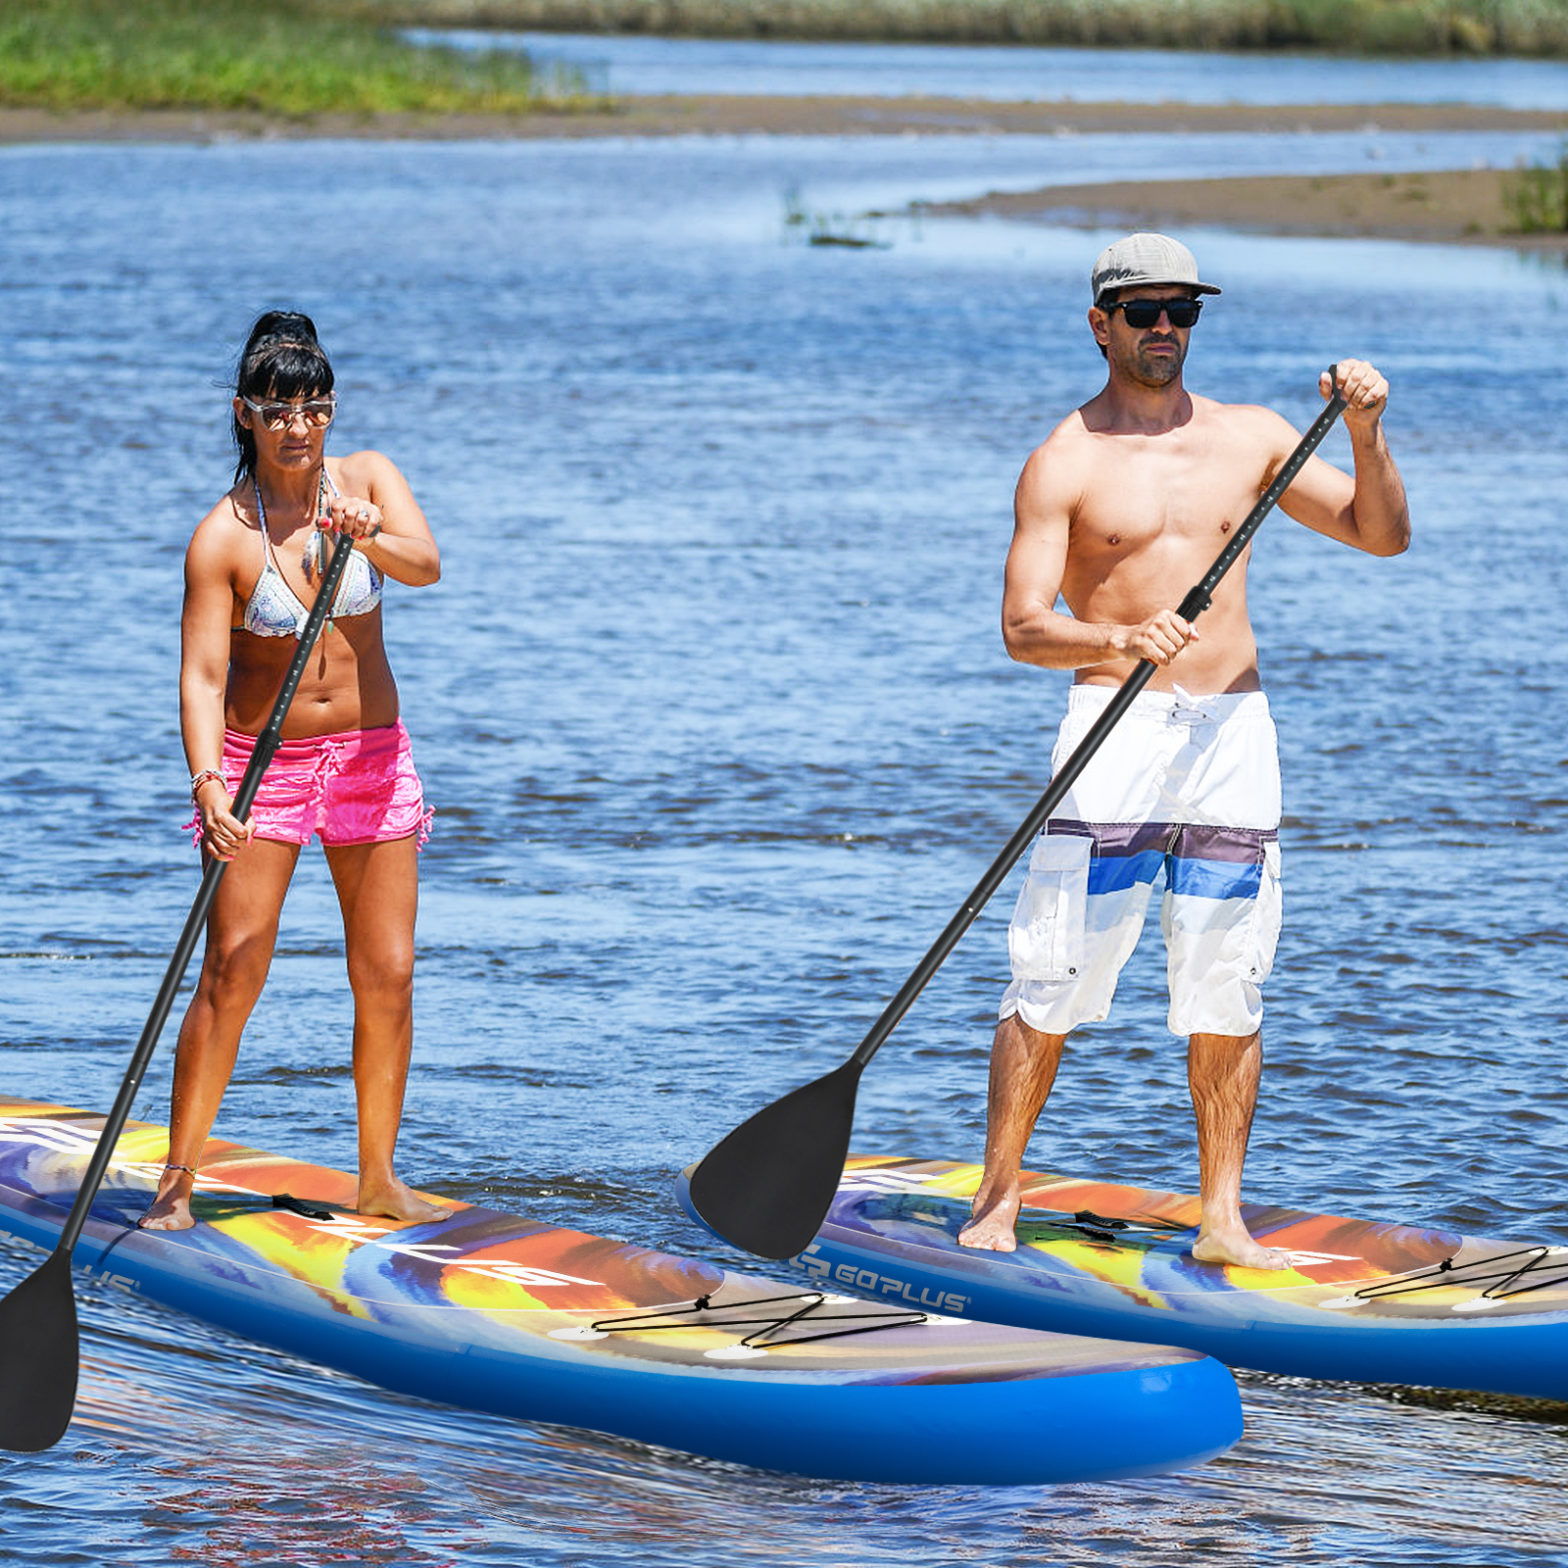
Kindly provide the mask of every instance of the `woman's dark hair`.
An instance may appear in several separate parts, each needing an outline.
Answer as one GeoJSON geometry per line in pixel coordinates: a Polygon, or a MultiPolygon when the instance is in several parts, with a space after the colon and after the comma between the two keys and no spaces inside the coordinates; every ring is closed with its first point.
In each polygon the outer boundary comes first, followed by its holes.
{"type": "MultiPolygon", "coordinates": [[[[334,378],[331,366],[317,339],[315,325],[309,317],[298,312],[268,311],[258,318],[251,329],[236,370],[234,395],[258,401],[267,398],[289,400],[322,395],[333,390],[334,378]]],[[[254,435],[235,415],[232,432],[239,453],[234,482],[254,477],[257,453],[254,435]]]]}

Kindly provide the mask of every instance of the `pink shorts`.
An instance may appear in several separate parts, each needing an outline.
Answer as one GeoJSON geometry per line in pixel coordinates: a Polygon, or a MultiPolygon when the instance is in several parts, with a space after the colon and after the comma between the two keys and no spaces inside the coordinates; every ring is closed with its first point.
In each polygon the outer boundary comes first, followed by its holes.
{"type": "MultiPolygon", "coordinates": [[[[420,848],[427,841],[433,811],[425,807],[421,783],[413,765],[409,734],[401,721],[389,726],[283,741],[268,766],[252,809],[256,838],[305,845],[317,833],[325,846],[342,846],[391,841],[417,834],[420,848]]],[[[236,791],[256,745],[256,737],[226,729],[221,766],[229,793],[236,791]]],[[[202,837],[199,812],[191,824],[198,847],[202,837]]]]}

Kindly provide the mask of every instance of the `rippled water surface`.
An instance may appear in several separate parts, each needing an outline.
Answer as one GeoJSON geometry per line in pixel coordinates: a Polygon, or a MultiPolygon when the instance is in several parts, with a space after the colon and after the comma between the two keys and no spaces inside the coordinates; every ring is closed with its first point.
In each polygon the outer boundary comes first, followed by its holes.
{"type": "MultiPolygon", "coordinates": [[[[866,207],[1038,178],[1169,167],[1170,142],[1089,137],[1059,142],[902,141],[37,148],[0,153],[0,801],[0,1013],[7,1091],[101,1107],[112,1098],[194,887],[174,705],[181,548],[228,478],[223,381],[252,314],[283,301],[311,310],[337,363],[343,410],[333,447],[384,447],[408,472],[444,547],[440,587],[388,593],[389,643],[438,823],[423,865],[417,1056],[402,1165],[418,1184],[582,1228],[738,1263],[674,1211],[669,1181],[745,1113],[843,1059],[1039,794],[1063,678],[1008,664],[996,628],[1012,484],[1024,455],[1102,373],[1082,318],[1097,233],[986,223],[886,223],[883,250],[809,249],[781,223],[785,196],[866,207]]],[[[1318,369],[1347,352],[1375,358],[1395,383],[1389,432],[1411,487],[1417,543],[1391,563],[1354,556],[1276,516],[1258,540],[1252,597],[1284,750],[1288,908],[1268,1023],[1269,1068],[1246,1184],[1258,1199],[1565,1243],[1568,811],[1561,501],[1568,282],[1560,268],[1506,252],[1190,235],[1224,292],[1194,339],[1193,385],[1310,419],[1318,369]]],[[[404,1400],[84,1284],[85,1374],[77,1424],[54,1452],[0,1461],[0,1555],[13,1564],[784,1565],[1119,1564],[1565,1564],[1564,1426],[1462,1401],[1428,1408],[1366,1390],[1245,1376],[1246,1440],[1198,1472],[1117,1486],[992,1491],[822,1485],[404,1400]]],[[[327,876],[314,853],[301,864],[273,972],[218,1128],[227,1137],[338,1166],[353,1164],[347,997],[327,876]]],[[[1188,1189],[1195,1172],[1180,1045],[1165,1034],[1157,942],[1136,955],[1113,1020],[1074,1046],[1030,1163],[1188,1189]]],[[[1010,887],[968,936],[865,1077],[856,1136],[863,1150],[975,1157],[1010,887]]],[[[1269,145],[1194,139],[1181,148],[1211,170],[1253,166],[1269,145]]],[[[1353,167],[1374,141],[1291,139],[1292,155],[1353,167]]],[[[163,1119],[173,1040],[153,1063],[136,1114],[163,1119]]],[[[1441,164],[1445,146],[1386,139],[1388,159],[1441,164]]],[[[28,1261],[0,1245],[5,1283],[28,1261]]]]}

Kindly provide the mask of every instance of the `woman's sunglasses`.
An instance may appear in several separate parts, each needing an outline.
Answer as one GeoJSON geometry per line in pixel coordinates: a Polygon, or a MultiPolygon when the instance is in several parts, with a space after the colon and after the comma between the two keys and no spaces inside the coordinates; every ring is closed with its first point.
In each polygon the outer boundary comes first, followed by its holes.
{"type": "Polygon", "coordinates": [[[273,401],[256,401],[242,397],[243,404],[257,415],[268,430],[278,430],[287,427],[298,417],[302,417],[308,426],[319,428],[331,424],[335,413],[335,393],[325,397],[299,402],[273,401]]]}
{"type": "Polygon", "coordinates": [[[1110,314],[1120,309],[1128,326],[1141,330],[1155,326],[1162,313],[1167,316],[1172,327],[1182,329],[1191,328],[1199,318],[1203,302],[1199,299],[1133,299],[1109,303],[1100,307],[1110,314]]]}

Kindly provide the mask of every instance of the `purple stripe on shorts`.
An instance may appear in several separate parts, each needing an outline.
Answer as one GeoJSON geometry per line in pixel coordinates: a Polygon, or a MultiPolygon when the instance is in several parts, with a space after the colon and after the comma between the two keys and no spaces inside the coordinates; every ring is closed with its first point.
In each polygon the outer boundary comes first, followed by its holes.
{"type": "Polygon", "coordinates": [[[1277,829],[1262,830],[1179,823],[1098,824],[1054,817],[1047,826],[1048,833],[1088,837],[1094,840],[1096,859],[1129,858],[1154,853],[1162,855],[1174,853],[1180,858],[1224,862],[1243,865],[1260,863],[1263,843],[1277,840],[1277,829]]]}

